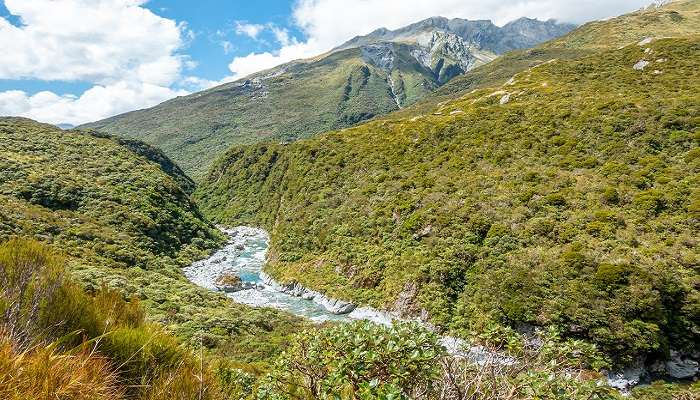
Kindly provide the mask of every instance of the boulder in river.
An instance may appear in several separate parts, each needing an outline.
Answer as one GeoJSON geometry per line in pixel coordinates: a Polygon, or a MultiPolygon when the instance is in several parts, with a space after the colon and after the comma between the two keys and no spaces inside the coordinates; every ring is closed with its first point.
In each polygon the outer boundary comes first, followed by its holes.
{"type": "Polygon", "coordinates": [[[240,277],[232,273],[224,273],[216,280],[215,284],[217,288],[222,291],[227,293],[231,293],[239,291],[246,289],[245,285],[246,286],[240,277]]]}

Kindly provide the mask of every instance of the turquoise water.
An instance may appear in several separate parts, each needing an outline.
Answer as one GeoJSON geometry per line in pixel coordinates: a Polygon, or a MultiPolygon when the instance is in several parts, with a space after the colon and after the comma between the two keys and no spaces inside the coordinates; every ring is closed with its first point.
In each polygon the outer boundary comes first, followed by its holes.
{"type": "Polygon", "coordinates": [[[259,229],[247,227],[240,227],[225,231],[232,240],[223,248],[207,259],[195,263],[184,270],[185,275],[193,282],[203,287],[213,290],[217,290],[215,282],[224,273],[235,273],[245,282],[257,284],[255,288],[227,294],[234,301],[256,307],[270,307],[282,310],[317,321],[344,321],[356,319],[348,315],[335,315],[331,313],[322,306],[312,301],[278,291],[273,287],[265,284],[259,275],[265,263],[269,241],[269,237],[265,231],[259,229]]]}

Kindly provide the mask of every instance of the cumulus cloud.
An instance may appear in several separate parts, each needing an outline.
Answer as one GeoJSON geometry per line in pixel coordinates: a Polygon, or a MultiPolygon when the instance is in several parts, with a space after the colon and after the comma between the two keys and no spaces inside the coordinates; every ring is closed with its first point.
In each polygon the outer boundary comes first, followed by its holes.
{"type": "Polygon", "coordinates": [[[91,88],[78,97],[70,95],[58,95],[52,92],[45,91],[30,95],[22,91],[10,91],[0,92],[0,113],[10,115],[18,115],[51,123],[67,123],[75,125],[108,117],[117,114],[141,108],[153,106],[163,101],[189,92],[182,90],[174,90],[169,88],[148,83],[138,83],[120,82],[115,84],[103,86],[98,85],[91,88]]]}
{"type": "Polygon", "coordinates": [[[237,57],[230,63],[229,68],[235,77],[239,77],[297,59],[311,57],[328,51],[354,36],[366,34],[380,27],[395,29],[426,18],[437,15],[452,18],[489,19],[500,25],[524,16],[542,19],[556,19],[561,21],[580,23],[632,11],[648,4],[650,0],[473,0],[443,0],[434,2],[422,0],[360,0],[349,2],[345,0],[299,0],[296,4],[293,13],[293,23],[304,33],[306,40],[302,42],[287,37],[288,42],[275,51],[260,53],[253,53],[243,57],[237,57]]]}
{"type": "Polygon", "coordinates": [[[183,69],[191,66],[191,61],[177,53],[193,35],[185,26],[156,15],[142,6],[147,0],[4,0],[7,9],[22,20],[20,26],[13,25],[6,19],[0,17],[0,47],[4,50],[0,61],[0,79],[34,79],[50,81],[79,81],[96,84],[79,97],[48,92],[41,92],[31,96],[21,91],[0,92],[0,114],[21,115],[47,122],[79,124],[137,108],[147,107],[185,92],[170,88],[180,80],[183,69]]]}
{"type": "Polygon", "coordinates": [[[235,21],[235,32],[240,35],[244,35],[249,37],[253,39],[257,39],[260,34],[265,30],[265,25],[259,24],[254,24],[248,23],[241,21],[235,21]]]}
{"type": "Polygon", "coordinates": [[[166,85],[179,76],[182,60],[174,53],[182,46],[181,27],[171,20],[159,17],[141,6],[144,0],[5,0],[5,4],[11,13],[20,17],[23,25],[18,27],[0,17],[0,45],[5,55],[0,60],[0,79],[32,78],[46,80],[79,80],[107,84],[126,79],[166,85]]]}

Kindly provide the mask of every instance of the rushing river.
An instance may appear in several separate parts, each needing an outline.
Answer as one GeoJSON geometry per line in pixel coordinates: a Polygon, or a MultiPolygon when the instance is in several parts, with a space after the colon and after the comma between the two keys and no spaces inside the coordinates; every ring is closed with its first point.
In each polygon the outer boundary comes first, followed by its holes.
{"type": "Polygon", "coordinates": [[[287,311],[296,315],[305,317],[317,322],[330,321],[346,321],[362,319],[370,320],[380,323],[390,323],[392,318],[388,314],[368,308],[358,308],[349,313],[339,314],[333,312],[318,299],[323,297],[318,295],[315,301],[306,296],[302,297],[300,293],[292,294],[285,292],[283,287],[271,281],[262,272],[269,243],[269,236],[265,230],[249,227],[238,227],[224,231],[229,237],[229,243],[206,260],[199,261],[183,270],[189,280],[198,285],[214,291],[218,291],[216,282],[223,274],[233,274],[239,276],[244,283],[251,288],[225,294],[236,302],[255,307],[269,307],[287,311]]]}

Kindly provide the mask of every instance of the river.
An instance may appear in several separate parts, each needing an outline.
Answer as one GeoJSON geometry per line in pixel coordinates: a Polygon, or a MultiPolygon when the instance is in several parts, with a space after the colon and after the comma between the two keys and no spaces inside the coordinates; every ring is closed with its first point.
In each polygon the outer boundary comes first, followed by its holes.
{"type": "Polygon", "coordinates": [[[297,290],[296,295],[292,294],[283,286],[278,284],[265,275],[262,270],[265,263],[269,242],[269,235],[262,229],[241,226],[231,229],[224,229],[229,238],[227,245],[208,258],[197,262],[184,269],[185,276],[195,284],[217,292],[216,280],[224,274],[235,274],[251,288],[226,294],[233,301],[255,307],[270,307],[286,311],[310,319],[315,322],[336,321],[368,320],[389,325],[394,318],[387,313],[365,307],[355,308],[352,312],[340,314],[333,312],[333,307],[328,307],[329,300],[320,294],[312,291],[302,293],[297,290]]]}

